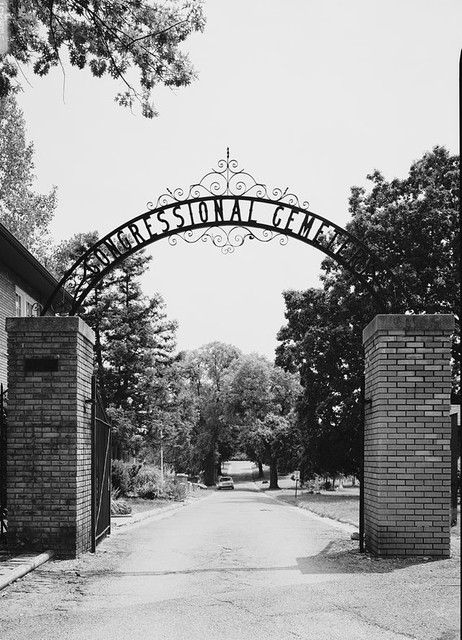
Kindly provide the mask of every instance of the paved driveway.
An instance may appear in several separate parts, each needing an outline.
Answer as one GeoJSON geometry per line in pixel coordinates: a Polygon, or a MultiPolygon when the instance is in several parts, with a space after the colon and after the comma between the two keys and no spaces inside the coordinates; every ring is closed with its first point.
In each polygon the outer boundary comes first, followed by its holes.
{"type": "Polygon", "coordinates": [[[0,637],[4,640],[67,640],[119,639],[142,640],[283,640],[294,638],[325,640],[397,640],[412,638],[419,640],[450,640],[458,636],[458,564],[455,558],[438,562],[376,561],[355,552],[356,544],[350,541],[347,529],[293,507],[282,504],[257,490],[253,482],[245,478],[249,473],[248,463],[236,463],[225,471],[236,477],[235,491],[210,491],[206,498],[163,519],[148,521],[122,530],[101,544],[96,558],[88,555],[77,561],[48,563],[16,585],[9,586],[0,602],[0,637]]]}

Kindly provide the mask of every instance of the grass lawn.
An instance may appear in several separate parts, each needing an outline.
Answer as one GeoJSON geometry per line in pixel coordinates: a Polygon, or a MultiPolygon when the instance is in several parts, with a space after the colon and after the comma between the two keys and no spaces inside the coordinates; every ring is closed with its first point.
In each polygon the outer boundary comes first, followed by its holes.
{"type": "MultiPolygon", "coordinates": [[[[295,498],[292,492],[288,493],[286,489],[277,497],[284,501],[299,507],[308,509],[321,516],[327,517],[350,524],[359,528],[359,495],[349,494],[347,487],[341,492],[330,492],[324,491],[320,494],[315,494],[303,493],[295,498]]],[[[451,535],[460,537],[460,505],[459,503],[457,525],[451,528],[451,535]]]]}
{"type": "Polygon", "coordinates": [[[132,510],[132,514],[135,514],[164,507],[168,505],[172,504],[176,501],[164,499],[154,499],[150,500],[141,498],[124,498],[125,501],[131,506],[132,510]]]}
{"type": "Polygon", "coordinates": [[[359,527],[359,496],[357,492],[349,494],[346,489],[343,493],[331,492],[324,492],[317,494],[302,493],[295,498],[292,491],[291,494],[285,492],[277,497],[298,507],[308,509],[321,516],[327,517],[359,527]]]}
{"type": "Polygon", "coordinates": [[[175,500],[161,499],[145,499],[132,497],[124,498],[120,498],[120,502],[125,503],[131,510],[127,515],[123,511],[118,513],[111,513],[112,517],[132,515],[138,514],[140,513],[157,509],[161,509],[175,503],[175,500]]]}
{"type": "Polygon", "coordinates": [[[200,490],[192,491],[186,494],[184,500],[162,499],[146,499],[135,497],[131,497],[123,498],[123,501],[127,503],[131,508],[131,514],[136,514],[156,509],[160,509],[173,504],[177,504],[185,500],[189,501],[205,497],[206,493],[200,490]]]}

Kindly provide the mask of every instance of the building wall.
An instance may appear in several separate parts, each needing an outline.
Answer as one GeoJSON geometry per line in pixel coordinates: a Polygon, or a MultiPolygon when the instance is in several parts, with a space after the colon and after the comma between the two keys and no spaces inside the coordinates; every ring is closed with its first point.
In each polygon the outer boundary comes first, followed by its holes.
{"type": "Polygon", "coordinates": [[[22,278],[13,271],[0,262],[0,382],[5,389],[7,385],[7,336],[5,328],[5,321],[7,317],[16,317],[15,299],[16,286],[23,290],[32,299],[39,302],[43,302],[43,294],[33,288],[22,278]]]}
{"type": "Polygon", "coordinates": [[[7,317],[15,316],[15,283],[10,272],[0,263],[0,382],[5,389],[7,385],[7,335],[5,329],[5,321],[7,317]]]}

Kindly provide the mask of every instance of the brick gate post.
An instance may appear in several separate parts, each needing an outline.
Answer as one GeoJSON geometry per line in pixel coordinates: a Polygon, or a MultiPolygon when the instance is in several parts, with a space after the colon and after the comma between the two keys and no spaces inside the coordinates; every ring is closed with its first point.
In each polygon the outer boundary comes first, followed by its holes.
{"type": "Polygon", "coordinates": [[[451,336],[454,329],[453,315],[378,315],[363,331],[365,354],[365,401],[364,504],[364,529],[366,549],[377,555],[426,556],[448,557],[450,552],[451,487],[450,416],[451,376],[451,336]]]}
{"type": "Polygon", "coordinates": [[[8,510],[8,539],[12,552],[53,550],[58,556],[73,557],[91,548],[91,405],[85,401],[91,399],[91,378],[93,371],[94,332],[78,317],[35,317],[31,318],[7,318],[6,325],[8,336],[8,469],[7,488],[8,510]]]}

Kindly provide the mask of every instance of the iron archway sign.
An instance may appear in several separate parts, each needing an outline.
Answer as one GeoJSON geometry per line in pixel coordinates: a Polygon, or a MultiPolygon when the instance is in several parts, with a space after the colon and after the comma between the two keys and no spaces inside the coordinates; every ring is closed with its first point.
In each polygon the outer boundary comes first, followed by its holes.
{"type": "Polygon", "coordinates": [[[160,240],[167,239],[171,245],[176,245],[179,238],[188,243],[210,241],[224,253],[231,253],[248,239],[267,243],[274,240],[285,246],[291,237],[319,250],[347,269],[376,300],[381,312],[389,313],[403,294],[402,286],[389,268],[360,241],[344,229],[310,210],[308,202],[300,202],[296,195],[275,187],[270,193],[265,184],[259,183],[247,172],[239,168],[238,161],[229,158],[229,149],[226,158],[219,161],[216,169],[208,172],[198,183],[191,185],[187,193],[179,189],[162,194],[155,203],[148,203],[148,210],[121,225],[99,240],[80,257],[65,274],[42,310],[42,316],[59,305],[60,292],[69,287],[73,296],[72,308],[64,310],[71,315],[76,314],[88,295],[111,269],[135,252],[160,240]]]}

